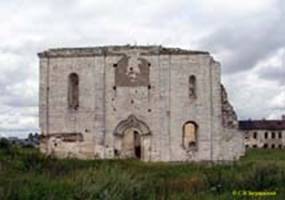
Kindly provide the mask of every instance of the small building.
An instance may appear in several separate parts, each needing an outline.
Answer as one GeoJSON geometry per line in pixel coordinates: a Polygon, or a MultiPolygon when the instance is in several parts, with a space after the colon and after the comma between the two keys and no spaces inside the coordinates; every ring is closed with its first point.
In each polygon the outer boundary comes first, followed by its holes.
{"type": "Polygon", "coordinates": [[[277,148],[281,149],[285,147],[285,115],[283,115],[281,120],[247,120],[239,121],[239,129],[244,132],[245,146],[247,148],[268,148],[273,149],[277,148]]]}

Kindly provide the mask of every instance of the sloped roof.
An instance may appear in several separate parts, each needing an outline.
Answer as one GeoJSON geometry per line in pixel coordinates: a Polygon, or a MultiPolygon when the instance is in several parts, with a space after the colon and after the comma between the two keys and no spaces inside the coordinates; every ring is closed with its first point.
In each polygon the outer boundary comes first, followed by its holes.
{"type": "Polygon", "coordinates": [[[244,130],[285,130],[285,120],[242,120],[244,121],[239,121],[239,129],[244,130]]]}

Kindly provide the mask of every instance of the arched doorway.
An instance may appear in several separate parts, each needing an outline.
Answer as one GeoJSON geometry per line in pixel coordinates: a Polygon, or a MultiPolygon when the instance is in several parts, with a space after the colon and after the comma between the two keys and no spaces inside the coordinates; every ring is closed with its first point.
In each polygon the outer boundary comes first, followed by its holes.
{"type": "Polygon", "coordinates": [[[121,155],[126,158],[132,158],[141,159],[142,155],[141,140],[141,134],[138,129],[133,128],[129,128],[125,130],[123,134],[122,140],[121,155]]]}
{"type": "Polygon", "coordinates": [[[120,122],[115,129],[114,133],[115,139],[115,143],[118,144],[115,148],[118,153],[119,157],[124,158],[132,158],[145,160],[148,154],[149,154],[150,146],[150,130],[147,125],[143,122],[137,119],[134,115],[130,115],[127,119],[120,122]]]}

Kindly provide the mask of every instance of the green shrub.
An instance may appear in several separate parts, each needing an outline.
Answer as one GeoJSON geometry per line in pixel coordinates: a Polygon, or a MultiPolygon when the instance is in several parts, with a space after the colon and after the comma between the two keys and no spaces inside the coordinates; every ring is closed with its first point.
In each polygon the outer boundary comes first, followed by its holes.
{"type": "Polygon", "coordinates": [[[255,151],[246,157],[240,162],[235,163],[231,165],[215,165],[211,166],[200,164],[193,164],[177,163],[173,164],[165,163],[146,163],[134,160],[92,160],[58,159],[43,155],[34,149],[20,148],[16,146],[11,146],[8,151],[0,148],[0,200],[11,199],[81,199],[183,199],[233,199],[232,190],[244,190],[261,191],[265,190],[274,191],[278,191],[279,195],[276,199],[284,199],[285,187],[285,160],[279,152],[271,151],[271,161],[267,153],[267,160],[261,160],[263,151],[255,151]]]}
{"type": "Polygon", "coordinates": [[[8,139],[4,138],[0,138],[0,149],[5,149],[5,150],[10,148],[11,144],[9,143],[8,139]]]}
{"type": "Polygon", "coordinates": [[[252,167],[252,168],[245,172],[243,174],[241,181],[239,185],[244,188],[255,190],[260,190],[273,189],[281,185],[284,180],[284,170],[273,164],[263,164],[259,165],[256,165],[252,167]]]}

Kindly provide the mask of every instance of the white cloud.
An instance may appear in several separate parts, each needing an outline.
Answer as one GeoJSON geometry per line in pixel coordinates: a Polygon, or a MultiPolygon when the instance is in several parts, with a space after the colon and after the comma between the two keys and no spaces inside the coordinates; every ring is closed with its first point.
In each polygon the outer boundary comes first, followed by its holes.
{"type": "Polygon", "coordinates": [[[272,4],[277,2],[274,0],[250,0],[252,1],[245,0],[241,0],[237,1],[233,0],[210,0],[212,1],[206,0],[199,0],[198,3],[202,4],[202,8],[206,11],[211,12],[212,10],[213,14],[220,15],[220,13],[227,14],[227,15],[240,16],[242,17],[246,15],[250,15],[262,12],[268,10],[268,8],[272,7],[272,4]]]}
{"type": "Polygon", "coordinates": [[[285,84],[284,71],[277,71],[280,70],[284,70],[284,65],[282,64],[283,54],[283,50],[281,49],[277,51],[277,53],[273,54],[269,57],[265,58],[261,60],[251,69],[246,70],[241,72],[229,74],[225,74],[223,77],[224,82],[227,87],[230,94],[230,98],[238,112],[240,118],[242,119],[253,118],[251,119],[259,118],[257,119],[266,118],[280,118],[281,115],[285,113],[285,97],[284,99],[285,84]]]}
{"type": "Polygon", "coordinates": [[[240,118],[258,118],[274,116],[281,113],[283,94],[285,82],[280,74],[284,74],[284,65],[280,64],[282,57],[280,51],[285,44],[283,19],[284,13],[284,1],[272,0],[231,1],[225,0],[196,0],[192,1],[184,0],[143,0],[139,1],[127,0],[107,0],[103,1],[95,0],[48,0],[44,1],[34,0],[25,1],[21,0],[0,1],[0,22],[1,26],[0,37],[0,129],[19,130],[34,130],[38,128],[37,119],[38,83],[38,61],[36,53],[49,48],[60,47],[87,46],[134,43],[143,44],[160,44],[168,46],[176,46],[184,48],[202,48],[202,50],[210,50],[222,64],[223,70],[223,79],[229,92],[229,96],[237,109],[240,118]]]}
{"type": "Polygon", "coordinates": [[[270,103],[270,107],[271,105],[272,109],[283,110],[285,113],[285,87],[283,88],[282,89],[281,93],[274,97],[270,103]]]}

